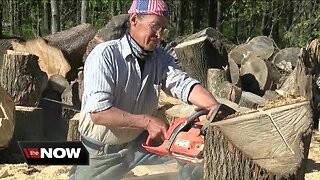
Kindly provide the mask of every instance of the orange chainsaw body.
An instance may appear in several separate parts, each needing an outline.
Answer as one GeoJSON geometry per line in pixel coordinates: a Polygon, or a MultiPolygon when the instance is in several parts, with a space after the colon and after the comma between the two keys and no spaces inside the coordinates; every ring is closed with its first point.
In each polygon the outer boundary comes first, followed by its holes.
{"type": "Polygon", "coordinates": [[[172,134],[176,128],[187,120],[187,116],[182,118],[179,118],[175,120],[170,124],[169,128],[166,133],[164,142],[159,146],[154,146],[154,143],[149,136],[146,143],[142,145],[147,151],[164,156],[172,156],[179,160],[190,162],[198,163],[202,162],[203,157],[204,143],[204,136],[201,132],[202,122],[199,121],[199,119],[196,119],[194,124],[189,128],[187,128],[178,132],[172,143],[173,144],[169,147],[166,145],[170,144],[169,139],[172,134]]]}
{"type": "Polygon", "coordinates": [[[145,143],[141,145],[148,151],[162,156],[170,156],[178,160],[186,162],[197,163],[203,163],[204,139],[206,132],[206,130],[210,124],[210,123],[222,120],[227,116],[236,112],[235,110],[230,107],[223,104],[219,104],[213,113],[208,121],[200,122],[199,117],[203,115],[208,115],[209,111],[205,109],[197,112],[189,117],[178,118],[171,123],[167,131],[165,136],[165,140],[159,145],[159,143],[152,140],[149,135],[145,143]]]}

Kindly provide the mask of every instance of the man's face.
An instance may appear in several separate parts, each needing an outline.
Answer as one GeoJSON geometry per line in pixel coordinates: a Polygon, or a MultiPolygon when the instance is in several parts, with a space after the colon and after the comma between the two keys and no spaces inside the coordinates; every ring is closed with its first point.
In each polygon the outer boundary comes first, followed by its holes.
{"type": "Polygon", "coordinates": [[[156,47],[161,41],[164,35],[164,32],[167,26],[167,18],[162,16],[152,15],[141,15],[134,14],[130,15],[130,23],[131,25],[130,30],[130,34],[144,50],[149,51],[153,51],[156,47]]]}

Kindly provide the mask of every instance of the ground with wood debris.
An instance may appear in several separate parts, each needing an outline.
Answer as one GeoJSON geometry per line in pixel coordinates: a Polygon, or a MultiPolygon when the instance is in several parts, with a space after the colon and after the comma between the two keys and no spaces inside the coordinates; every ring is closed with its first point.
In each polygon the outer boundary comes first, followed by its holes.
{"type": "MultiPolygon", "coordinates": [[[[0,178],[8,180],[15,179],[39,179],[68,179],[69,173],[71,166],[29,166],[25,164],[4,164],[0,166],[0,178]]],[[[134,169],[126,176],[125,180],[136,179],[150,179],[147,177],[152,177],[152,179],[162,179],[167,175],[168,177],[164,179],[174,179],[174,176],[176,176],[176,164],[175,163],[171,164],[163,165],[143,166],[139,166],[134,169]]],[[[320,132],[314,132],[310,146],[309,155],[309,159],[307,165],[305,180],[316,180],[320,179],[320,132]]]]}

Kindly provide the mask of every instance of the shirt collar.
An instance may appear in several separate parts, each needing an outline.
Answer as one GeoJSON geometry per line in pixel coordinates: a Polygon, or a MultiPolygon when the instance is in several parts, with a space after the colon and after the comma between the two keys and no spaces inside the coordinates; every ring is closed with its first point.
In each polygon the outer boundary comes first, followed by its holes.
{"type": "Polygon", "coordinates": [[[130,55],[134,56],[133,55],[133,52],[132,52],[127,38],[125,35],[121,38],[120,43],[121,41],[122,54],[124,59],[125,59],[130,55]]]}

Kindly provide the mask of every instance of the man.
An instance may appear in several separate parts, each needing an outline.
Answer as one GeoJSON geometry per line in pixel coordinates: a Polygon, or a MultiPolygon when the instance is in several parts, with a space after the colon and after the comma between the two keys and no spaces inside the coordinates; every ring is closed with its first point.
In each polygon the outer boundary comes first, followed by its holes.
{"type": "MultiPolygon", "coordinates": [[[[161,120],[153,116],[157,109],[160,88],[173,97],[179,98],[185,102],[194,104],[201,108],[209,109],[208,119],[218,104],[215,98],[195,80],[189,77],[174,64],[174,58],[158,47],[168,23],[167,17],[168,13],[167,8],[163,0],[134,0],[129,11],[130,29],[122,38],[100,44],[89,54],[84,67],[84,91],[79,129],[81,136],[81,140],[88,150],[90,155],[90,166],[78,166],[72,177],[76,179],[119,179],[137,165],[146,164],[158,164],[168,161],[168,158],[158,156],[147,152],[141,146],[148,134],[153,138],[160,141],[164,139],[168,125],[161,120]]],[[[179,179],[199,178],[195,175],[201,176],[202,169],[188,164],[180,164],[179,179]]]]}

